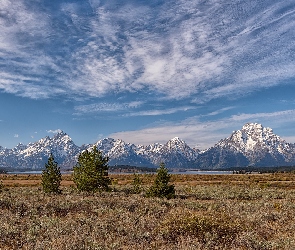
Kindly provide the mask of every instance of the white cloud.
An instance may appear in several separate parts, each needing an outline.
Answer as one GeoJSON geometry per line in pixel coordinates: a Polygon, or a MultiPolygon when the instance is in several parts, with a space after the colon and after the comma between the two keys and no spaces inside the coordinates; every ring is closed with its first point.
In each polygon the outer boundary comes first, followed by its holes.
{"type": "Polygon", "coordinates": [[[0,40],[0,56],[5,59],[5,65],[1,68],[0,87],[3,91],[31,98],[47,98],[58,95],[66,95],[70,97],[100,97],[107,94],[149,91],[159,93],[171,99],[180,99],[194,96],[197,102],[206,102],[214,98],[247,94],[259,89],[281,84],[282,81],[295,77],[294,66],[295,11],[290,0],[272,4],[255,1],[236,2],[227,0],[199,2],[177,1],[167,1],[157,7],[151,6],[149,2],[136,2],[122,1],[114,8],[112,3],[89,1],[92,15],[86,15],[81,11],[79,3],[71,4],[61,3],[56,15],[52,15],[50,8],[45,11],[36,4],[34,8],[30,8],[21,0],[2,0],[0,10],[1,15],[0,22],[1,35],[0,40]]]}
{"type": "Polygon", "coordinates": [[[235,121],[255,120],[257,119],[262,120],[273,120],[272,123],[284,123],[288,121],[295,121],[295,110],[283,110],[285,111],[280,111],[267,113],[263,113],[245,114],[241,114],[232,116],[232,120],[235,121]]]}
{"type": "Polygon", "coordinates": [[[93,104],[76,106],[75,109],[76,113],[75,114],[91,113],[102,112],[115,112],[126,108],[122,107],[119,103],[99,103],[97,104],[93,104]]]}
{"type": "Polygon", "coordinates": [[[197,107],[190,106],[187,106],[183,107],[171,108],[159,110],[159,109],[148,110],[135,112],[126,113],[124,116],[156,116],[168,114],[173,114],[182,111],[186,111],[191,109],[195,109],[197,107]]]}
{"type": "Polygon", "coordinates": [[[14,134],[14,137],[17,138],[19,137],[19,134],[14,134]]]}
{"type": "Polygon", "coordinates": [[[288,142],[293,143],[295,143],[295,136],[281,136],[281,138],[288,142]]]}
{"type": "Polygon", "coordinates": [[[142,101],[133,101],[129,103],[126,105],[130,108],[138,108],[144,104],[144,102],[142,101]]]}
{"type": "Polygon", "coordinates": [[[197,108],[194,106],[182,106],[174,108],[159,109],[153,108],[155,109],[141,111],[137,111],[135,110],[139,108],[145,103],[141,101],[131,101],[133,102],[125,103],[101,103],[82,105],[76,106],[74,115],[81,115],[90,113],[111,112],[120,112],[124,111],[124,112],[123,116],[127,117],[136,116],[158,116],[166,114],[173,114],[181,111],[185,111],[197,108]]]}
{"type": "Polygon", "coordinates": [[[63,131],[61,129],[58,129],[54,130],[47,130],[47,133],[52,133],[55,134],[60,133],[63,131]]]}
{"type": "MultiPolygon", "coordinates": [[[[119,138],[132,143],[148,145],[157,142],[165,143],[170,139],[177,136],[186,141],[191,147],[195,147],[201,149],[206,149],[212,146],[220,140],[227,137],[235,130],[241,129],[244,124],[248,122],[257,122],[266,127],[270,127],[274,129],[278,129],[287,122],[294,123],[295,121],[295,110],[287,110],[285,111],[267,113],[245,114],[234,115],[229,117],[210,121],[201,121],[199,117],[193,117],[185,120],[179,123],[165,123],[138,130],[130,131],[125,131],[111,134],[110,137],[119,138]]],[[[287,142],[295,142],[294,137],[282,134],[278,134],[284,138],[291,140],[287,142]]]]}
{"type": "Polygon", "coordinates": [[[206,115],[202,115],[205,116],[214,116],[222,113],[229,110],[233,109],[235,107],[226,107],[221,109],[220,109],[212,112],[206,115]]]}
{"type": "Polygon", "coordinates": [[[134,109],[139,107],[144,104],[143,103],[142,101],[132,101],[128,103],[97,103],[93,104],[81,105],[74,107],[75,111],[74,115],[80,115],[90,113],[109,112],[116,112],[130,109],[134,109]]]}

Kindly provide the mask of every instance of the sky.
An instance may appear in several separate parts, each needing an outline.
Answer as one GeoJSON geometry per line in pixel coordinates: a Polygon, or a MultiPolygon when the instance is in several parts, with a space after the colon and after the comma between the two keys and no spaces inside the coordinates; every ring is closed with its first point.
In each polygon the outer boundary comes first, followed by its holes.
{"type": "Polygon", "coordinates": [[[68,134],[77,145],[92,143],[107,137],[123,140],[128,143],[148,145],[155,142],[164,143],[175,137],[179,137],[192,147],[203,149],[208,148],[249,122],[256,122],[270,128],[288,142],[295,142],[295,0],[191,0],[148,0],[87,0],[83,1],[67,0],[0,0],[0,147],[14,148],[19,142],[26,144],[62,131],[68,134]]]}

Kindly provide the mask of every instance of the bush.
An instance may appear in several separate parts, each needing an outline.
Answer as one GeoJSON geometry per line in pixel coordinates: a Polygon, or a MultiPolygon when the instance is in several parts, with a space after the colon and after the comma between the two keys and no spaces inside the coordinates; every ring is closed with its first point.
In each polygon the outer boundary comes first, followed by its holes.
{"type": "Polygon", "coordinates": [[[51,154],[49,158],[47,163],[45,163],[45,168],[42,172],[42,180],[41,185],[42,183],[43,191],[46,193],[60,193],[61,191],[59,187],[60,187],[60,185],[62,178],[60,171],[60,169],[58,166],[57,162],[54,161],[54,158],[52,154],[51,154]]]}
{"type": "Polygon", "coordinates": [[[136,195],[137,194],[141,193],[142,189],[142,187],[141,186],[143,181],[142,180],[139,176],[138,174],[134,174],[133,182],[132,183],[133,187],[133,191],[136,195]]]}
{"type": "Polygon", "coordinates": [[[4,187],[3,183],[2,182],[1,180],[0,183],[0,191],[1,193],[4,187]]]}
{"type": "Polygon", "coordinates": [[[171,199],[171,198],[175,198],[175,190],[174,185],[169,185],[169,183],[171,176],[172,175],[168,174],[168,170],[165,166],[164,163],[161,163],[159,169],[157,169],[157,175],[153,185],[151,186],[147,192],[147,196],[150,197],[157,197],[171,199]]]}
{"type": "Polygon", "coordinates": [[[93,192],[100,191],[109,191],[109,185],[111,184],[111,180],[108,176],[108,157],[103,157],[102,152],[98,151],[95,145],[91,151],[85,150],[79,156],[77,165],[74,168],[73,176],[73,180],[76,185],[78,190],[81,191],[93,192]]]}
{"type": "Polygon", "coordinates": [[[164,239],[171,241],[176,241],[181,236],[192,236],[198,239],[199,242],[205,245],[212,243],[215,245],[217,244],[221,246],[230,245],[237,237],[243,230],[243,229],[239,222],[231,220],[230,216],[220,214],[219,216],[208,216],[193,214],[175,214],[173,215],[169,215],[166,220],[165,218],[162,223],[159,229],[159,233],[161,234],[164,239]]]}

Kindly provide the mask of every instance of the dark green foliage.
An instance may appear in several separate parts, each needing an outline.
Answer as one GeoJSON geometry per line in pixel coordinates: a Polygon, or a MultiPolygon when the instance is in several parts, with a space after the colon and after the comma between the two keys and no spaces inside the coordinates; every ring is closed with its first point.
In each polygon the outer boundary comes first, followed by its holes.
{"type": "Polygon", "coordinates": [[[133,173],[146,172],[150,173],[152,172],[156,172],[157,169],[155,168],[148,167],[144,167],[128,165],[116,165],[114,166],[109,166],[109,171],[112,172],[135,172],[133,173]]]}
{"type": "Polygon", "coordinates": [[[0,167],[0,174],[4,174],[8,172],[7,171],[5,168],[0,167]]]}
{"type": "Polygon", "coordinates": [[[79,156],[77,165],[74,167],[73,178],[78,190],[88,192],[105,191],[109,190],[109,185],[111,184],[111,180],[108,176],[108,157],[104,157],[100,151],[98,151],[95,145],[91,151],[85,150],[79,156]]]}
{"type": "Polygon", "coordinates": [[[54,161],[54,158],[52,154],[51,154],[49,158],[47,163],[45,164],[45,168],[42,172],[42,180],[41,185],[42,183],[43,191],[46,193],[60,193],[60,185],[62,178],[62,176],[59,168],[57,162],[54,161]]]}
{"type": "Polygon", "coordinates": [[[1,193],[4,187],[3,183],[2,182],[1,180],[0,183],[0,191],[1,193]]]}
{"type": "Polygon", "coordinates": [[[171,199],[171,198],[175,198],[175,190],[174,185],[169,185],[169,183],[171,176],[172,175],[168,174],[168,170],[165,166],[163,162],[162,164],[161,162],[160,167],[157,171],[157,175],[153,185],[150,188],[147,193],[147,196],[150,197],[157,197],[171,199]]]}
{"type": "Polygon", "coordinates": [[[141,193],[142,189],[142,179],[140,178],[138,174],[134,174],[133,183],[132,181],[133,188],[133,192],[137,194],[141,193]]]}

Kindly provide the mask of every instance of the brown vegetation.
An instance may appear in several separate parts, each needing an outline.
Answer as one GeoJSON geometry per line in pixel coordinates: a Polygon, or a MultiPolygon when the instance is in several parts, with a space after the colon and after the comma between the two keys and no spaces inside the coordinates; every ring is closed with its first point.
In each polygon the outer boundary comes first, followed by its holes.
{"type": "Polygon", "coordinates": [[[52,195],[44,194],[40,185],[41,175],[4,175],[0,176],[4,186],[0,195],[0,249],[295,249],[295,174],[261,174],[259,175],[172,175],[171,180],[176,189],[176,199],[145,198],[144,193],[153,182],[155,175],[142,175],[143,183],[143,193],[134,195],[132,184],[134,175],[111,175],[113,192],[106,192],[90,194],[75,191],[70,175],[63,176],[62,188],[62,195],[52,195]]]}

